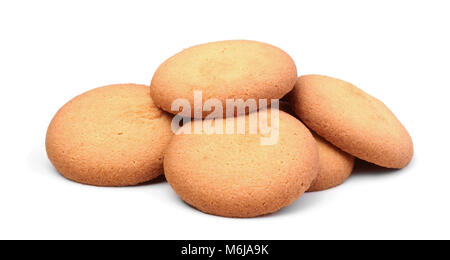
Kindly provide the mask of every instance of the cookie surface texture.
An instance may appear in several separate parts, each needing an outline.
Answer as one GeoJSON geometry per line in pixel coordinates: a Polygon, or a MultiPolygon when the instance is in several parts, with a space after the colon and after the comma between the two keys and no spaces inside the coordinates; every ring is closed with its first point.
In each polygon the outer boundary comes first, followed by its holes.
{"type": "MultiPolygon", "coordinates": [[[[241,99],[245,100],[252,99],[279,99],[289,92],[293,87],[297,79],[297,71],[295,63],[287,53],[276,47],[265,43],[246,40],[229,40],[198,45],[184,50],[173,56],[160,65],[153,77],[151,84],[153,101],[161,108],[176,115],[180,110],[172,109],[172,102],[179,98],[188,100],[193,110],[195,91],[202,91],[202,101],[214,98],[221,102],[225,108],[225,99],[241,99]]],[[[204,117],[209,113],[205,110],[200,116],[204,117]]],[[[194,113],[182,115],[194,117],[194,113]]]]}
{"type": "Polygon", "coordinates": [[[124,186],[133,185],[148,181],[163,173],[163,153],[173,134],[170,126],[171,116],[155,106],[150,97],[150,87],[142,85],[122,84],[102,87],[94,89],[76,97],[67,103],[56,113],[49,126],[46,138],[46,148],[49,159],[60,174],[71,180],[82,183],[99,186],[124,186]]]}
{"type": "MultiPolygon", "coordinates": [[[[261,137],[267,137],[267,132],[254,134],[247,129],[244,134],[228,134],[208,133],[204,131],[200,134],[177,133],[169,145],[164,161],[164,167],[166,178],[174,190],[184,201],[203,212],[226,217],[252,217],[272,213],[292,203],[307,190],[317,175],[318,167],[318,158],[317,149],[314,139],[308,129],[299,121],[286,113],[279,111],[279,130],[278,141],[271,145],[261,145],[261,137]]],[[[250,116],[261,113],[261,111],[236,118],[214,119],[216,125],[220,123],[225,127],[229,122],[243,119],[249,126],[250,116]]],[[[185,125],[180,130],[192,128],[208,120],[195,120],[192,125],[185,125]]]]}
{"type": "Polygon", "coordinates": [[[385,104],[348,82],[326,76],[316,75],[306,75],[299,78],[293,90],[288,96],[295,112],[306,125],[322,137],[345,152],[372,163],[389,168],[403,168],[411,161],[413,154],[413,145],[412,140],[407,130],[385,104]]]}

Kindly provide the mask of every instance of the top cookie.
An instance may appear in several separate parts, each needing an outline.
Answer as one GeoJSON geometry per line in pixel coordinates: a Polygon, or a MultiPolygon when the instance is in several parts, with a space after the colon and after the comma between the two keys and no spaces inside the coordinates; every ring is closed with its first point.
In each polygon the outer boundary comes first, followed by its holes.
{"type": "Polygon", "coordinates": [[[289,97],[296,113],[308,127],[342,150],[359,158],[384,167],[393,168],[403,168],[409,163],[413,155],[413,144],[410,136],[406,129],[395,116],[382,102],[349,83],[338,79],[319,75],[306,75],[299,78],[289,97]]]}
{"type": "MultiPolygon", "coordinates": [[[[201,91],[203,100],[215,98],[221,101],[225,112],[225,100],[229,98],[246,100],[251,99],[277,99],[282,97],[292,89],[297,79],[297,72],[295,64],[291,57],[282,50],[274,46],[264,43],[246,40],[229,40],[198,45],[184,50],[170,58],[160,65],[154,75],[151,83],[152,97],[156,105],[164,110],[177,115],[181,110],[171,108],[172,102],[180,98],[188,100],[193,110],[194,98],[194,91],[201,91]]],[[[184,116],[193,116],[193,113],[185,113],[184,116]]],[[[203,112],[202,117],[206,116],[209,112],[203,112]]]]}

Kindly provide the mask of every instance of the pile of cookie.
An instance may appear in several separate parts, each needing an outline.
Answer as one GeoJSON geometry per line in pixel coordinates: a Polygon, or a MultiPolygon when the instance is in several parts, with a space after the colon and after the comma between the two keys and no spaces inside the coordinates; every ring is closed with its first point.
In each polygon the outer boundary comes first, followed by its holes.
{"type": "Polygon", "coordinates": [[[304,75],[298,78],[296,64],[286,52],[270,44],[245,40],[231,40],[198,45],[184,50],[162,63],[154,74],[150,86],[133,84],[117,84],[93,89],[69,101],[55,115],[48,128],[46,139],[46,148],[49,159],[60,174],[69,179],[80,183],[99,186],[129,186],[149,181],[163,174],[173,189],[185,202],[206,213],[229,217],[253,217],[275,212],[295,201],[305,192],[326,190],[343,183],[353,171],[355,157],[383,167],[403,168],[411,161],[413,154],[413,143],[406,129],[389,109],[380,101],[348,82],[322,75],[304,75]],[[214,105],[226,107],[227,100],[254,101],[259,105],[262,100],[280,100],[279,106],[272,102],[265,108],[234,110],[232,114],[214,110],[214,105]],[[270,131],[278,131],[274,143],[262,144],[261,139],[271,134],[261,130],[259,123],[255,132],[249,131],[254,118],[260,123],[265,119],[270,131]],[[236,131],[206,131],[205,124],[217,126],[216,130],[229,125],[236,131]],[[195,102],[195,93],[202,93],[200,108],[195,102]],[[243,121],[245,126],[243,132],[235,129],[243,121]],[[173,105],[183,101],[184,107],[173,105]]]}

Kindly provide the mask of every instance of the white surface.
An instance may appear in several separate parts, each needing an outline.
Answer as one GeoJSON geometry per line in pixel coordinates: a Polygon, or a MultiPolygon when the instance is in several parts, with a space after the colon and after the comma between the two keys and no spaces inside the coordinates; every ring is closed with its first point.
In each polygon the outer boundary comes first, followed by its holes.
{"type": "Polygon", "coordinates": [[[0,1],[0,70],[2,133],[0,184],[0,238],[80,238],[211,239],[256,239],[431,238],[450,238],[450,172],[447,166],[449,141],[450,36],[449,32],[450,18],[448,1],[310,1],[271,2],[257,1],[159,1],[20,1],[0,1]],[[100,188],[77,184],[59,176],[46,157],[44,143],[46,128],[57,109],[74,96],[95,87],[115,83],[149,83],[157,66],[168,57],[188,46],[210,41],[243,38],[267,42],[285,49],[295,60],[300,74],[317,73],[338,77],[351,82],[385,102],[406,126],[413,138],[415,146],[415,160],[401,171],[361,170],[340,187],[328,191],[304,195],[291,206],[273,215],[252,219],[229,219],[203,214],[183,203],[165,182],[125,188],[100,188]]]}

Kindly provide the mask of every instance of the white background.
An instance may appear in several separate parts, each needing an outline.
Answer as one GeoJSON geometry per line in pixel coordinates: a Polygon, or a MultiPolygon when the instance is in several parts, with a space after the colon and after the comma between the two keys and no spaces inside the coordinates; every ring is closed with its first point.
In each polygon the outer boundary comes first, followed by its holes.
{"type": "Polygon", "coordinates": [[[450,238],[450,172],[447,164],[449,155],[450,21],[450,7],[447,1],[277,1],[83,1],[11,1],[0,1],[0,67],[1,109],[0,238],[66,239],[373,239],[450,238]],[[69,99],[90,89],[107,84],[132,82],[149,84],[154,71],[165,59],[184,48],[201,43],[226,39],[251,39],[271,43],[287,51],[295,59],[300,74],[317,73],[338,77],[353,83],[386,103],[409,130],[415,145],[415,157],[408,167],[399,171],[386,170],[362,165],[346,183],[332,190],[304,195],[291,206],[271,215],[252,219],[231,219],[206,215],[184,204],[164,181],[128,188],[102,188],[83,185],[66,180],[53,169],[46,156],[44,144],[46,129],[55,112],[69,99]]]}

